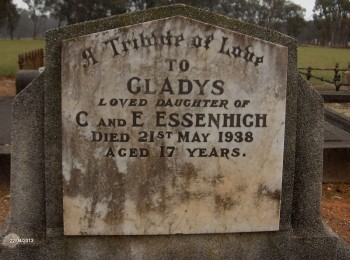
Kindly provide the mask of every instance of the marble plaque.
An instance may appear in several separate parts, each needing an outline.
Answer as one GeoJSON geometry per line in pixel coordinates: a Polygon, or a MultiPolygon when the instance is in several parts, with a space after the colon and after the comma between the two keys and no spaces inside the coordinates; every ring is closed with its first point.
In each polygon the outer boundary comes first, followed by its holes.
{"type": "Polygon", "coordinates": [[[287,48],[232,31],[182,17],[174,17],[96,33],[64,41],[62,47],[62,161],[63,181],[64,235],[143,235],[275,231],[279,229],[282,182],[288,53],[287,48]]]}

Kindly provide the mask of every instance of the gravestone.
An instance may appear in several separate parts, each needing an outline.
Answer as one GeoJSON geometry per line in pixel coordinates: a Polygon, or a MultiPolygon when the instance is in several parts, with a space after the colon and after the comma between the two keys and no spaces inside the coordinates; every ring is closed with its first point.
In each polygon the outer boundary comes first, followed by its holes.
{"type": "Polygon", "coordinates": [[[9,228],[2,232],[2,257],[67,258],[167,259],[180,258],[210,259],[251,258],[346,258],[350,256],[348,246],[325,226],[320,218],[323,130],[322,99],[296,74],[296,41],[281,34],[191,7],[176,5],[108,18],[49,31],[46,36],[46,71],[16,97],[14,105],[12,180],[11,189],[12,209],[9,228]]]}
{"type": "Polygon", "coordinates": [[[179,16],[118,29],[114,29],[62,42],[62,105],[62,149],[64,226],[66,235],[116,235],[198,233],[216,233],[279,230],[280,194],[281,194],[287,75],[287,48],[179,16]]]}
{"type": "Polygon", "coordinates": [[[31,82],[36,78],[38,77],[40,73],[39,70],[19,70],[16,74],[16,94],[17,94],[21,91],[31,82]]]}

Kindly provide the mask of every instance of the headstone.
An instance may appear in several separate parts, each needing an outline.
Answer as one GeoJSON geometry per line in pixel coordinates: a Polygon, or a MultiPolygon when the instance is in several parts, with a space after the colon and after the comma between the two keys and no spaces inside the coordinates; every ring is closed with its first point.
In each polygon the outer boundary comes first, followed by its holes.
{"type": "Polygon", "coordinates": [[[325,226],[320,217],[323,132],[322,100],[296,73],[296,41],[284,35],[208,12],[186,6],[175,5],[79,24],[47,32],[45,72],[16,97],[14,108],[12,179],[12,198],[11,226],[3,235],[1,257],[61,258],[184,259],[279,258],[349,258],[349,247],[325,226]]]}
{"type": "Polygon", "coordinates": [[[343,81],[342,83],[345,84],[350,85],[350,71],[346,71],[342,73],[342,77],[343,81]]]}
{"type": "Polygon", "coordinates": [[[287,48],[190,19],[177,16],[118,29],[114,29],[62,42],[62,147],[64,226],[66,235],[107,235],[250,232],[278,230],[282,179],[287,75],[287,48]]]}
{"type": "Polygon", "coordinates": [[[34,79],[38,77],[40,73],[39,72],[38,70],[19,70],[16,74],[16,94],[17,94],[30,84],[34,79]]]}

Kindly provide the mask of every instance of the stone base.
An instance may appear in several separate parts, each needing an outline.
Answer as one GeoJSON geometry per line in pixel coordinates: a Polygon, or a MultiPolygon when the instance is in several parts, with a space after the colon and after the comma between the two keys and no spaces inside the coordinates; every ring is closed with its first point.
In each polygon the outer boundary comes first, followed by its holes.
{"type": "Polygon", "coordinates": [[[6,249],[2,251],[0,255],[2,259],[18,259],[22,258],[45,259],[234,259],[346,259],[350,254],[348,246],[335,235],[327,232],[323,232],[309,236],[304,236],[291,232],[274,232],[272,233],[253,233],[231,234],[199,235],[144,236],[104,237],[53,237],[49,238],[44,242],[17,246],[13,249],[6,249]]]}

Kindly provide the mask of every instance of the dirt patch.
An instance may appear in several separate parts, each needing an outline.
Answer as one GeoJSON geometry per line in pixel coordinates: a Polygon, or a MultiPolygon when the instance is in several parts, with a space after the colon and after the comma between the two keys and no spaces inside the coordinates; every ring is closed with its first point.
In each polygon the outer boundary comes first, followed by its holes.
{"type": "Polygon", "coordinates": [[[348,243],[350,244],[350,184],[323,184],[323,195],[321,207],[322,207],[322,217],[327,224],[340,236],[348,243]]]}
{"type": "Polygon", "coordinates": [[[10,155],[0,155],[0,226],[1,226],[7,216],[10,209],[10,155]]]}
{"type": "Polygon", "coordinates": [[[16,94],[15,79],[13,78],[1,77],[0,80],[0,96],[15,96],[16,94]]]}
{"type": "Polygon", "coordinates": [[[0,227],[1,227],[7,216],[9,212],[10,208],[10,189],[8,188],[0,188],[0,227]]]}

